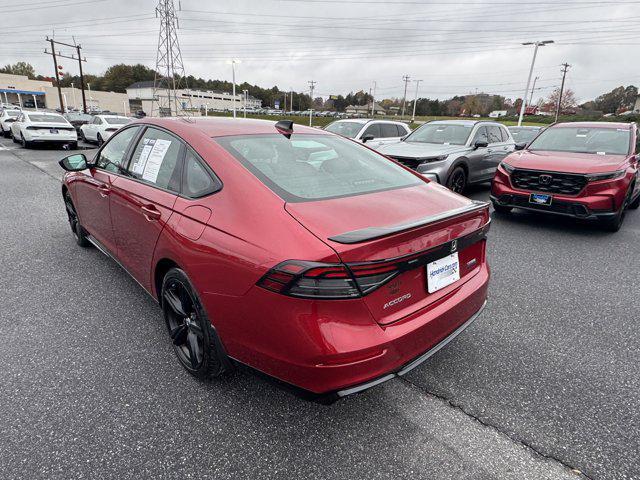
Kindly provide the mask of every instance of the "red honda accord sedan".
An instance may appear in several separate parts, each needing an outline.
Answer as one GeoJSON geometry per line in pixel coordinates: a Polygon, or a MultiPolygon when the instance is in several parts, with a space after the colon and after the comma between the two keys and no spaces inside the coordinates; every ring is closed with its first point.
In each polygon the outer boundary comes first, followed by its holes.
{"type": "Polygon", "coordinates": [[[218,376],[238,363],[247,365],[316,400],[327,402],[365,389],[411,370],[456,336],[478,316],[486,302],[489,271],[485,256],[485,240],[489,225],[488,204],[469,200],[425,179],[364,146],[324,131],[278,121],[199,119],[144,119],[120,129],[89,161],[82,155],[72,155],[59,162],[66,171],[62,191],[71,228],[79,246],[93,245],[114,259],[160,303],[178,361],[190,372],[199,378],[218,376]]]}
{"type": "Polygon", "coordinates": [[[494,207],[498,213],[508,213],[513,207],[586,219],[599,220],[607,230],[616,231],[620,229],[627,209],[637,209],[640,204],[640,134],[635,123],[590,122],[586,123],[562,123],[551,126],[541,133],[523,150],[512,153],[500,164],[492,182],[491,197],[494,207]]]}

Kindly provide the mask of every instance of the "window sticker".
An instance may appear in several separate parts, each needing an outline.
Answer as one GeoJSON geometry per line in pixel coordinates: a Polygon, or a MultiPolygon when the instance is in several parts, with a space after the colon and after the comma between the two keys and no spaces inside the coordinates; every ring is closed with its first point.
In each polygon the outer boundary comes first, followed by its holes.
{"type": "Polygon", "coordinates": [[[134,165],[132,170],[134,174],[141,175],[144,173],[146,163],[150,153],[153,147],[153,143],[150,144],[146,138],[143,141],[144,146],[135,164],[134,165]]]}
{"type": "Polygon", "coordinates": [[[156,182],[161,165],[172,143],[170,140],[156,139],[146,160],[144,167],[144,171],[142,174],[142,179],[151,182],[156,182]]]}

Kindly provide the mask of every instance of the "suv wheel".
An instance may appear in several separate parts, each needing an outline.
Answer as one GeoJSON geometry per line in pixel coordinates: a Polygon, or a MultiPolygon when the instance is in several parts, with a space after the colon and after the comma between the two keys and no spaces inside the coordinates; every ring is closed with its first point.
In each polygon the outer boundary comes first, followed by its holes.
{"type": "Polygon", "coordinates": [[[602,226],[606,231],[615,232],[619,231],[623,223],[627,209],[630,205],[630,201],[633,189],[634,188],[630,188],[620,209],[613,217],[607,219],[602,222],[602,226]]]}
{"type": "Polygon", "coordinates": [[[467,181],[467,176],[465,171],[462,167],[458,166],[451,173],[447,181],[446,186],[451,190],[457,193],[463,193],[466,187],[467,181]]]}

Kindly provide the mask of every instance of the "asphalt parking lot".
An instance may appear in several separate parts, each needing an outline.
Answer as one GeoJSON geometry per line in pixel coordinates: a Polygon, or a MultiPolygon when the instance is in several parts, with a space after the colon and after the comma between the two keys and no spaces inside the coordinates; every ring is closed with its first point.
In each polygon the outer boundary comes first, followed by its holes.
{"type": "MultiPolygon", "coordinates": [[[[0,295],[0,327],[5,337],[0,353],[0,477],[9,479],[130,478],[307,478],[556,479],[569,478],[640,479],[640,342],[637,325],[640,302],[640,211],[630,212],[621,231],[612,235],[578,222],[517,212],[508,217],[494,216],[488,252],[493,275],[488,308],[473,326],[410,375],[327,407],[304,402],[243,370],[216,382],[202,383],[187,375],[175,360],[158,306],[125,272],[95,249],[77,248],[70,233],[60,195],[61,170],[55,162],[66,153],[61,150],[25,150],[4,139],[0,139],[0,256],[4,279],[0,295]]],[[[473,198],[488,199],[488,186],[471,190],[473,198]]]]}

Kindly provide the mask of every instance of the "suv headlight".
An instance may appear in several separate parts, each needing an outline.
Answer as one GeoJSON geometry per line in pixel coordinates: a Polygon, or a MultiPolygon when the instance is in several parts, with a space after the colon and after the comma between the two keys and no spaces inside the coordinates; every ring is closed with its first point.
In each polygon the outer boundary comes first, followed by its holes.
{"type": "Polygon", "coordinates": [[[503,161],[503,162],[500,163],[500,167],[504,170],[509,174],[514,173],[512,172],[516,169],[514,167],[510,165],[503,161]]]}
{"type": "Polygon", "coordinates": [[[590,174],[586,175],[587,180],[590,182],[605,180],[610,180],[617,179],[623,177],[626,173],[626,169],[606,173],[590,174]]]}

